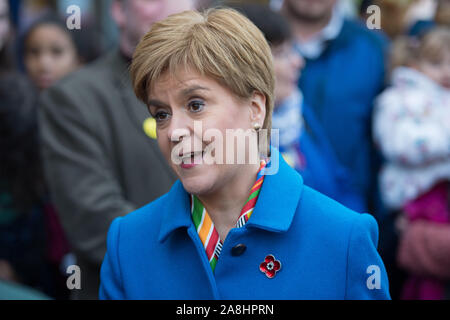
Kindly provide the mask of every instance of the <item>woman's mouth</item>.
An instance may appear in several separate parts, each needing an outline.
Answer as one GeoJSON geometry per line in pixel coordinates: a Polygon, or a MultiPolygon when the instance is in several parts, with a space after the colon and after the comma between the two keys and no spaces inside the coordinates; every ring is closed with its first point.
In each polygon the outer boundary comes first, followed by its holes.
{"type": "Polygon", "coordinates": [[[201,164],[202,164],[203,160],[204,151],[199,151],[197,152],[193,152],[185,154],[181,157],[182,162],[180,165],[182,169],[191,169],[201,164]]]}

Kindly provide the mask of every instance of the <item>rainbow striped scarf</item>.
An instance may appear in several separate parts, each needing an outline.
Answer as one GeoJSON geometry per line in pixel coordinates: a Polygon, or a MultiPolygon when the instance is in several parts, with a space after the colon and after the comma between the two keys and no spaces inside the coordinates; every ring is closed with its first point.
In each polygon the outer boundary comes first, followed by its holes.
{"type": "MultiPolygon", "coordinates": [[[[191,195],[191,208],[192,218],[200,239],[204,246],[208,260],[213,271],[214,272],[223,244],[215,227],[206,209],[196,196],[191,195]]],[[[256,181],[251,190],[250,195],[241,211],[240,215],[236,224],[236,228],[242,228],[248,221],[251,216],[260,192],[261,187],[263,183],[265,175],[265,169],[267,165],[266,161],[262,160],[256,181]]]]}

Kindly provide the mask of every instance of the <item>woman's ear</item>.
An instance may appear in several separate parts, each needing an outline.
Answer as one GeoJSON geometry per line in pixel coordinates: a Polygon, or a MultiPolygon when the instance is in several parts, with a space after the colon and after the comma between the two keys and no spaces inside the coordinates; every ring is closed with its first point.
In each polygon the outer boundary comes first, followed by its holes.
{"type": "Polygon", "coordinates": [[[265,121],[266,115],[266,96],[262,93],[258,91],[254,91],[250,100],[250,119],[253,125],[254,124],[260,124],[261,128],[262,128],[265,121]]]}

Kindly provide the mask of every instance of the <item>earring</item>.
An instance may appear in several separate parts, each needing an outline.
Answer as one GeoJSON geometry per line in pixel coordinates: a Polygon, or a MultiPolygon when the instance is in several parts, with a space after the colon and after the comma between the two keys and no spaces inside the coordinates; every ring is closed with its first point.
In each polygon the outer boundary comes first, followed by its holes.
{"type": "Polygon", "coordinates": [[[255,123],[253,126],[254,131],[259,132],[261,129],[261,125],[259,123],[255,123]]]}

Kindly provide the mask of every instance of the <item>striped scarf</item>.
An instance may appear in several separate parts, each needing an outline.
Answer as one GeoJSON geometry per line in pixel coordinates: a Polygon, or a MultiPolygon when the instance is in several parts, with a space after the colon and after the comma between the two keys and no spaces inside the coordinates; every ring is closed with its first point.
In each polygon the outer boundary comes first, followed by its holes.
{"type": "MultiPolygon", "coordinates": [[[[193,222],[206,251],[206,254],[211,267],[214,272],[223,244],[215,227],[206,209],[197,197],[191,194],[191,210],[193,222]]],[[[265,169],[267,165],[263,159],[255,183],[251,189],[250,194],[241,212],[236,224],[236,228],[242,228],[248,221],[251,216],[260,192],[261,187],[263,183],[265,175],[265,169]]]]}

